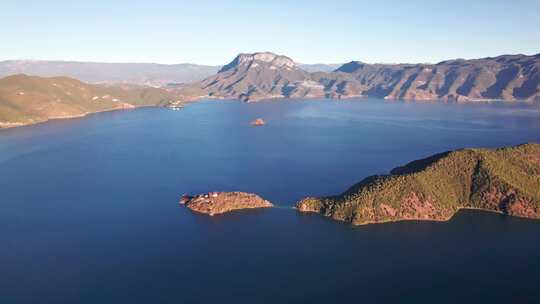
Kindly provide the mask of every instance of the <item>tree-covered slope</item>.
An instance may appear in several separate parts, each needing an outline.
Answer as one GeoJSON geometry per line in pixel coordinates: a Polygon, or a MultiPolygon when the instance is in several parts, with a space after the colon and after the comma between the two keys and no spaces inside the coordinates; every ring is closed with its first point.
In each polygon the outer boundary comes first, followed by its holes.
{"type": "Polygon", "coordinates": [[[530,218],[540,218],[540,144],[530,144],[498,149],[467,149],[444,153],[410,163],[392,170],[391,175],[369,177],[352,187],[344,193],[336,196],[319,198],[306,198],[297,203],[297,210],[305,212],[317,212],[334,219],[350,222],[357,225],[371,223],[405,220],[447,220],[461,208],[474,208],[498,212],[514,216],[530,218]]]}

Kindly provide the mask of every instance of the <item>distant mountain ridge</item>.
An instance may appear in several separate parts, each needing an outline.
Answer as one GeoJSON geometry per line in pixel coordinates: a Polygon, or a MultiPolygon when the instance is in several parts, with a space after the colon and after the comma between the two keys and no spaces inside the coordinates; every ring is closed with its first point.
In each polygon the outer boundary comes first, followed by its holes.
{"type": "Polygon", "coordinates": [[[389,99],[420,100],[438,100],[463,102],[482,100],[521,100],[536,101],[540,100],[540,54],[530,56],[524,55],[503,55],[497,57],[467,60],[461,59],[445,61],[435,64],[370,64],[354,61],[342,65],[333,72],[308,72],[288,57],[268,52],[241,54],[214,75],[188,86],[192,92],[195,88],[203,94],[218,98],[233,98],[248,101],[277,98],[312,98],[319,97],[334,98],[373,97],[389,99]]]}
{"type": "MultiPolygon", "coordinates": [[[[0,78],[18,74],[24,74],[33,76],[50,77],[64,76],[77,79],[84,82],[96,84],[132,84],[159,87],[196,82],[213,75],[220,70],[222,66],[203,65],[187,63],[173,64],[141,63],[116,63],[96,62],[62,61],[34,60],[7,60],[5,61],[0,61],[0,78]]],[[[335,64],[300,64],[300,67],[311,72],[321,71],[326,72],[332,71],[340,66],[335,64]]]]}
{"type": "Polygon", "coordinates": [[[159,87],[164,86],[170,83],[188,83],[201,80],[216,73],[221,67],[217,66],[201,65],[185,63],[177,64],[135,63],[112,63],[90,62],[64,61],[20,60],[9,60],[7,61],[0,61],[0,77],[3,77],[16,74],[25,74],[34,76],[49,77],[64,76],[74,78],[87,83],[105,83],[110,84],[121,83],[125,83],[159,87]]]}
{"type": "Polygon", "coordinates": [[[335,71],[353,75],[357,90],[353,93],[360,93],[364,95],[382,97],[389,99],[422,100],[433,100],[437,99],[463,101],[486,100],[540,100],[540,54],[531,56],[521,55],[505,55],[489,58],[467,60],[461,59],[445,61],[435,64],[367,64],[359,62],[349,62],[335,71]]]}
{"type": "Polygon", "coordinates": [[[342,64],[327,64],[323,63],[309,64],[305,64],[299,63],[298,66],[302,69],[308,72],[332,72],[342,66],[342,64]]]}

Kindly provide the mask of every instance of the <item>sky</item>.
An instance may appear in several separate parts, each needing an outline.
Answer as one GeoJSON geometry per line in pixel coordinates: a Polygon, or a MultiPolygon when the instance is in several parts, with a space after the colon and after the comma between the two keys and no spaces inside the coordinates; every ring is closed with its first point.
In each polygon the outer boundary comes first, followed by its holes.
{"type": "Polygon", "coordinates": [[[119,62],[195,63],[199,64],[222,65],[230,61],[239,53],[269,51],[288,56],[300,63],[340,63],[356,60],[372,63],[435,62],[456,58],[475,58],[519,53],[528,54],[540,53],[540,0],[487,0],[421,1],[417,0],[397,1],[376,0],[366,1],[319,1],[315,0],[279,1],[275,0],[259,1],[211,1],[207,0],[185,1],[136,1],[75,1],[26,1],[0,0],[0,60],[19,59],[63,60],[119,62]]]}

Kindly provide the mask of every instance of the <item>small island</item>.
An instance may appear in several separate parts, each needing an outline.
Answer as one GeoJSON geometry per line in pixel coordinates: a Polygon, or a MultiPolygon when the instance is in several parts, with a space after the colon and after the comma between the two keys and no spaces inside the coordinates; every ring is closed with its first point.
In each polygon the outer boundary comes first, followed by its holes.
{"type": "Polygon", "coordinates": [[[261,126],[265,125],[265,121],[261,118],[258,118],[251,122],[252,127],[253,126],[261,126]]]}
{"type": "Polygon", "coordinates": [[[266,200],[255,194],[242,192],[211,192],[209,193],[192,196],[184,194],[180,200],[180,204],[184,205],[190,209],[196,212],[212,216],[229,212],[236,210],[260,208],[268,208],[273,207],[273,204],[266,200]]]}

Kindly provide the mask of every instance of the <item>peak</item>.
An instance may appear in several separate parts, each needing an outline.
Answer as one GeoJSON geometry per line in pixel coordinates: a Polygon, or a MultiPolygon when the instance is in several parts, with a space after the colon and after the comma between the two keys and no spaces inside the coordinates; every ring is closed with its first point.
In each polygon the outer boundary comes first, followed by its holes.
{"type": "Polygon", "coordinates": [[[244,65],[248,65],[254,62],[264,63],[278,68],[287,68],[289,69],[296,68],[296,64],[292,59],[288,57],[283,55],[279,55],[271,52],[258,52],[254,53],[242,53],[235,57],[233,61],[223,67],[219,72],[224,72],[233,68],[244,65]]]}
{"type": "Polygon", "coordinates": [[[270,52],[256,52],[258,53],[246,54],[241,54],[239,55],[242,59],[254,61],[271,62],[275,60],[286,60],[292,62],[294,62],[290,58],[286,56],[280,55],[270,52]]]}
{"type": "Polygon", "coordinates": [[[335,72],[340,72],[351,73],[364,66],[365,65],[363,62],[359,61],[351,61],[349,62],[342,65],[342,66],[335,70],[335,72]]]}

